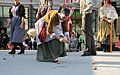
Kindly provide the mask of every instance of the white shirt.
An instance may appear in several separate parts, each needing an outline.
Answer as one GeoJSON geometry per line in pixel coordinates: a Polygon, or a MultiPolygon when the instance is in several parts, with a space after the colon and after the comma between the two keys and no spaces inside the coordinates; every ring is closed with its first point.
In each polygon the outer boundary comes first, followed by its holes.
{"type": "MultiPolygon", "coordinates": [[[[81,11],[79,12],[83,14],[85,15],[89,13],[92,13],[93,6],[94,4],[92,0],[80,0],[80,9],[81,9],[82,9],[82,4],[83,2],[81,1],[84,1],[84,8],[83,13],[81,12],[83,11],[79,10],[81,11]]],[[[79,0],[76,1],[78,2],[79,0]]]]}
{"type": "MultiPolygon", "coordinates": [[[[49,41],[55,38],[52,37],[55,35],[60,36],[60,35],[64,37],[69,35],[69,32],[67,32],[63,34],[63,32],[61,24],[63,21],[59,19],[59,24],[55,27],[53,29],[53,33],[46,36],[46,41],[45,42],[49,41]]],[[[37,44],[41,44],[40,39],[39,41],[38,35],[41,30],[44,23],[44,17],[42,17],[42,18],[38,20],[35,24],[36,31],[37,35],[36,38],[37,44]]],[[[57,15],[60,16],[60,14],[57,15]]],[[[47,25],[46,26],[47,28],[47,25]]]]}

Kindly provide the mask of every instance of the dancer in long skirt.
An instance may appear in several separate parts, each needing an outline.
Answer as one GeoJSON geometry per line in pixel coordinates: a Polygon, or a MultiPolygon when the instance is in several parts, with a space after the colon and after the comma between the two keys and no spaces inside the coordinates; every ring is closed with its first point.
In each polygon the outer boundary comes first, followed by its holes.
{"type": "Polygon", "coordinates": [[[69,43],[69,34],[67,24],[66,26],[67,21],[66,19],[70,12],[71,11],[67,8],[62,8],[61,12],[59,14],[57,10],[52,10],[49,12],[35,23],[35,27],[37,32],[37,43],[39,44],[38,46],[37,55],[37,59],[38,61],[47,62],[54,62],[58,63],[60,61],[56,60],[56,59],[61,56],[66,56],[66,52],[64,43],[66,42],[69,43]],[[43,36],[39,34],[47,34],[45,35],[47,36],[43,38],[44,35],[43,36]],[[46,28],[46,29],[44,32],[43,29],[46,28]],[[44,39],[46,40],[41,40],[44,39]],[[44,26],[45,24],[45,28],[44,26]],[[41,38],[43,39],[40,39],[41,38]]]}

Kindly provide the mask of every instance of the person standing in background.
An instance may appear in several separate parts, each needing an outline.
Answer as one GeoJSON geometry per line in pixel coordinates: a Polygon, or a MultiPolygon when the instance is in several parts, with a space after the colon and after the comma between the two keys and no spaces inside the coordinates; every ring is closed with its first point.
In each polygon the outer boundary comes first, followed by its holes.
{"type": "Polygon", "coordinates": [[[9,24],[10,26],[11,24],[11,32],[10,36],[11,34],[10,39],[12,46],[13,46],[12,51],[9,52],[9,54],[14,54],[17,52],[15,50],[19,44],[21,51],[17,54],[24,54],[24,52],[23,43],[22,45],[25,31],[25,9],[23,5],[21,3],[20,5],[20,0],[14,0],[14,5],[10,8],[9,13],[10,18],[11,20],[9,24]]]}
{"type": "Polygon", "coordinates": [[[103,0],[103,5],[100,9],[100,13],[99,11],[100,15],[100,23],[98,27],[98,33],[97,37],[98,41],[103,43],[102,46],[103,44],[104,52],[110,52],[110,28],[111,30],[110,25],[114,25],[111,27],[113,27],[112,29],[113,35],[112,34],[113,38],[112,36],[113,40],[114,43],[115,35],[114,20],[118,18],[118,15],[115,8],[111,5],[111,0],[103,0]]]}
{"type": "Polygon", "coordinates": [[[80,4],[80,12],[82,15],[82,30],[84,31],[85,37],[85,46],[86,52],[85,50],[82,56],[85,56],[96,55],[96,52],[94,40],[92,33],[93,33],[92,30],[93,16],[92,12],[93,8],[93,4],[94,5],[92,0],[77,0],[76,2],[80,4]]]}
{"type": "Polygon", "coordinates": [[[40,5],[37,12],[36,17],[36,19],[40,19],[42,17],[48,12],[51,10],[52,10],[53,2],[53,0],[39,0],[40,4],[40,5]]]}

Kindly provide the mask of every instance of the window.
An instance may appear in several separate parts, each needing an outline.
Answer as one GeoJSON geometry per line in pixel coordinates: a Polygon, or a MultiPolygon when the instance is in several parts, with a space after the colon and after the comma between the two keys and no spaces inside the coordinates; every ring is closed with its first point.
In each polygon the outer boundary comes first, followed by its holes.
{"type": "Polygon", "coordinates": [[[2,6],[0,6],[0,17],[2,17],[2,6]]]}
{"type": "Polygon", "coordinates": [[[10,7],[4,7],[4,17],[9,17],[9,11],[10,7]]]}

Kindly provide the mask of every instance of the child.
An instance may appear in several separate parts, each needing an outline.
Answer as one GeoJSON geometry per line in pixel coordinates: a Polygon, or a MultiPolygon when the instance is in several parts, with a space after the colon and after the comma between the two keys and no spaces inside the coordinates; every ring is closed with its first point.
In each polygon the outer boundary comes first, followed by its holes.
{"type": "Polygon", "coordinates": [[[7,45],[9,41],[9,38],[7,34],[7,29],[5,27],[1,27],[0,30],[0,49],[7,49],[7,45]]]}
{"type": "Polygon", "coordinates": [[[80,49],[80,51],[83,50],[84,46],[84,42],[85,36],[83,35],[84,33],[85,32],[81,31],[81,35],[79,37],[80,49]]]}
{"type": "Polygon", "coordinates": [[[35,35],[36,37],[36,33],[35,29],[30,29],[30,31],[29,29],[27,33],[28,35],[25,39],[23,43],[23,44],[27,49],[32,50],[37,50],[37,44],[36,39],[35,35]]]}
{"type": "Polygon", "coordinates": [[[77,46],[77,37],[76,39],[75,35],[73,31],[71,36],[70,43],[70,48],[76,48],[77,46]]]}

